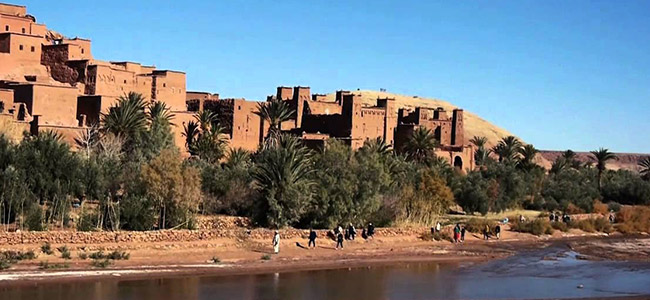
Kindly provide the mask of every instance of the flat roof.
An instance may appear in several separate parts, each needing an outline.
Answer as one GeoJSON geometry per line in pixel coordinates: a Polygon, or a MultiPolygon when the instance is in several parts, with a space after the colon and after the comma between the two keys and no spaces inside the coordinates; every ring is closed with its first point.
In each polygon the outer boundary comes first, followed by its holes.
{"type": "Polygon", "coordinates": [[[24,33],[10,32],[2,32],[1,34],[0,32],[0,36],[16,35],[21,36],[31,37],[40,38],[44,38],[43,36],[28,34],[24,33]]]}
{"type": "Polygon", "coordinates": [[[164,70],[153,70],[154,75],[156,73],[168,73],[166,72],[175,73],[179,73],[184,74],[186,73],[182,71],[168,70],[162,69],[164,70]]]}
{"type": "Polygon", "coordinates": [[[26,6],[22,5],[12,4],[8,3],[4,3],[0,2],[0,6],[10,6],[17,7],[26,8],[26,6]]]}

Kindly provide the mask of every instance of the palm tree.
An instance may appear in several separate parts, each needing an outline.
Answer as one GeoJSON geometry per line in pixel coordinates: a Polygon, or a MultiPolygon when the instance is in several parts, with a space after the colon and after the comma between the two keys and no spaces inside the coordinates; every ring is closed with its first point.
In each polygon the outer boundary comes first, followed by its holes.
{"type": "Polygon", "coordinates": [[[379,137],[377,138],[364,141],[364,145],[359,150],[359,151],[370,154],[371,153],[376,153],[382,156],[386,155],[391,153],[392,149],[390,144],[386,144],[385,140],[379,137]]]}
{"type": "Polygon", "coordinates": [[[499,161],[508,163],[515,162],[519,157],[519,150],[522,146],[521,141],[517,137],[511,136],[506,136],[491,150],[499,156],[499,161]]]}
{"type": "Polygon", "coordinates": [[[295,115],[295,110],[291,109],[288,104],[284,101],[278,99],[274,99],[266,102],[262,102],[258,104],[258,110],[254,113],[269,123],[269,131],[267,136],[267,140],[274,141],[278,139],[280,132],[282,123],[291,119],[295,115]]]}
{"type": "Polygon", "coordinates": [[[145,98],[140,94],[133,92],[129,92],[127,95],[118,97],[118,102],[109,108],[109,112],[106,114],[102,114],[103,131],[112,133],[117,136],[123,136],[128,140],[132,140],[146,130],[147,122],[147,116],[145,113],[145,98]]]}
{"type": "Polygon", "coordinates": [[[535,165],[534,159],[538,152],[539,152],[533,145],[529,144],[528,144],[523,147],[519,148],[519,151],[518,151],[521,156],[521,160],[519,162],[519,166],[525,170],[529,170],[533,168],[536,164],[535,165]]]}
{"type": "Polygon", "coordinates": [[[607,161],[614,159],[614,161],[618,159],[616,155],[605,148],[602,147],[597,150],[589,152],[593,155],[593,159],[596,164],[596,167],[598,171],[598,189],[601,190],[601,180],[602,174],[606,169],[606,165],[607,161]]]}
{"type": "Polygon", "coordinates": [[[436,140],[434,135],[430,129],[423,127],[418,127],[412,134],[406,142],[404,147],[404,151],[407,155],[409,159],[416,161],[421,163],[425,161],[430,157],[434,155],[434,151],[438,144],[436,140]]]}
{"type": "Polygon", "coordinates": [[[217,115],[211,111],[207,110],[203,110],[197,113],[196,113],[194,117],[200,126],[202,131],[207,131],[211,129],[209,129],[217,120],[217,115]]]}
{"type": "Polygon", "coordinates": [[[569,166],[565,157],[560,156],[556,158],[556,159],[552,164],[550,171],[550,173],[554,174],[558,174],[564,170],[566,170],[569,166]]]}
{"type": "Polygon", "coordinates": [[[185,138],[185,144],[188,150],[191,148],[191,147],[195,142],[200,132],[199,128],[199,124],[194,121],[190,120],[187,124],[184,125],[184,130],[182,134],[185,138]]]}
{"type": "Polygon", "coordinates": [[[231,169],[248,165],[251,161],[251,152],[242,148],[231,148],[228,152],[224,166],[225,167],[231,169]]]}
{"type": "Polygon", "coordinates": [[[164,102],[160,101],[154,101],[148,104],[148,111],[147,118],[152,124],[157,123],[164,124],[172,124],[172,120],[174,119],[175,115],[171,112],[169,107],[164,102]]]}
{"type": "Polygon", "coordinates": [[[256,217],[261,224],[276,227],[282,227],[298,220],[309,198],[305,192],[313,183],[310,176],[314,169],[312,165],[311,152],[303,146],[299,138],[281,133],[275,142],[259,152],[256,161],[256,167],[253,173],[254,183],[257,189],[261,191],[262,199],[257,202],[256,217]]]}
{"type": "Polygon", "coordinates": [[[644,179],[649,180],[650,180],[650,156],[646,156],[646,157],[642,159],[638,162],[638,166],[640,167],[640,173],[644,179]]]}
{"type": "Polygon", "coordinates": [[[488,139],[485,137],[474,136],[471,140],[470,138],[470,143],[474,144],[477,148],[484,148],[487,143],[488,139]]]}

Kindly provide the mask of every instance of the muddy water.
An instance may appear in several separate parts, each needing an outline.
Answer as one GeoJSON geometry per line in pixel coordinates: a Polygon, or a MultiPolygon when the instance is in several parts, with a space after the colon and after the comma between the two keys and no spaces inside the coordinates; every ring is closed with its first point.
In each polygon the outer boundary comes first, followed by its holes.
{"type": "Polygon", "coordinates": [[[100,280],[93,282],[62,283],[0,288],[0,299],[23,300],[100,300],[117,299],[121,300],[150,299],[160,300],[183,299],[362,299],[530,299],[604,297],[650,295],[650,264],[592,261],[579,260],[573,252],[558,248],[548,248],[543,250],[527,252],[505,259],[482,264],[400,263],[388,266],[236,276],[197,277],[139,280],[100,280]]]}

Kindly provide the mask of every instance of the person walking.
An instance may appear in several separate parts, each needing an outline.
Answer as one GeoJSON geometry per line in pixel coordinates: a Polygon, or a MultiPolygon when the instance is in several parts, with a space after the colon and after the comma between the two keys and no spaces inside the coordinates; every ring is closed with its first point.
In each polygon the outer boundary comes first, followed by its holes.
{"type": "Polygon", "coordinates": [[[441,230],[441,223],[439,222],[438,221],[436,225],[435,229],[436,227],[436,232],[440,232],[441,230]]]}
{"type": "Polygon", "coordinates": [[[453,230],[454,234],[454,236],[453,236],[455,244],[456,243],[458,243],[460,239],[460,225],[458,224],[457,223],[453,230]]]}
{"type": "Polygon", "coordinates": [[[310,228],[309,238],[308,247],[311,247],[315,248],[316,246],[315,239],[316,241],[317,236],[316,232],[314,230],[310,228]]]}
{"type": "Polygon", "coordinates": [[[461,242],[464,242],[465,238],[466,229],[465,226],[462,226],[461,231],[461,242]]]}
{"type": "Polygon", "coordinates": [[[495,234],[497,239],[500,239],[500,235],[501,229],[500,225],[497,224],[496,228],[495,226],[495,234]]]}
{"type": "Polygon", "coordinates": [[[355,240],[356,233],[356,229],[352,223],[350,223],[348,227],[348,232],[351,240],[355,240]]]}
{"type": "Polygon", "coordinates": [[[369,238],[373,238],[375,232],[375,228],[373,224],[371,223],[368,224],[367,234],[369,238]]]}
{"type": "Polygon", "coordinates": [[[484,231],[484,239],[487,240],[489,239],[489,235],[490,231],[489,225],[486,224],[484,231]]]}
{"type": "Polygon", "coordinates": [[[343,233],[339,232],[337,236],[337,240],[336,249],[338,250],[340,246],[340,249],[343,249],[343,242],[344,238],[343,233]]]}
{"type": "Polygon", "coordinates": [[[275,233],[273,239],[273,243],[274,253],[277,254],[279,253],[280,242],[280,238],[279,231],[277,230],[275,230],[275,233]]]}

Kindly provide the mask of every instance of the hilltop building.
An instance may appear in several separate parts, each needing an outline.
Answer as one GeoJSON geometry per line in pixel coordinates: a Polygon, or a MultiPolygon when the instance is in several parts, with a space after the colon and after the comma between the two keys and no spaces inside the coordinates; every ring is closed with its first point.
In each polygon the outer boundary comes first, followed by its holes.
{"type": "MultiPolygon", "coordinates": [[[[99,122],[102,113],[106,113],[119,97],[130,92],[140,93],[150,101],[164,101],[175,116],[173,129],[177,146],[184,150],[183,125],[194,118],[195,113],[205,109],[216,113],[229,138],[229,147],[256,150],[268,132],[268,125],[256,113],[259,102],[232,98],[221,99],[219,94],[187,91],[185,72],[163,70],[133,62],[96,60],[92,54],[92,43],[88,39],[64,37],[50,30],[27,13],[26,7],[0,3],[0,118],[9,119],[34,135],[43,130],[53,130],[61,133],[69,143],[83,130],[99,122]]],[[[465,143],[462,110],[454,110],[450,116],[442,109],[415,108],[411,111],[398,108],[393,98],[379,98],[374,105],[364,105],[359,96],[349,91],[337,91],[333,101],[322,94],[312,94],[309,87],[292,87],[278,87],[275,95],[269,96],[266,100],[279,99],[288,103],[296,112],[291,120],[280,125],[282,130],[300,136],[309,147],[321,147],[331,138],[342,140],[354,149],[360,148],[366,140],[380,138],[399,149],[415,129],[421,126],[432,129],[441,146],[438,153],[461,169],[473,168],[472,148],[465,143]]]]}

